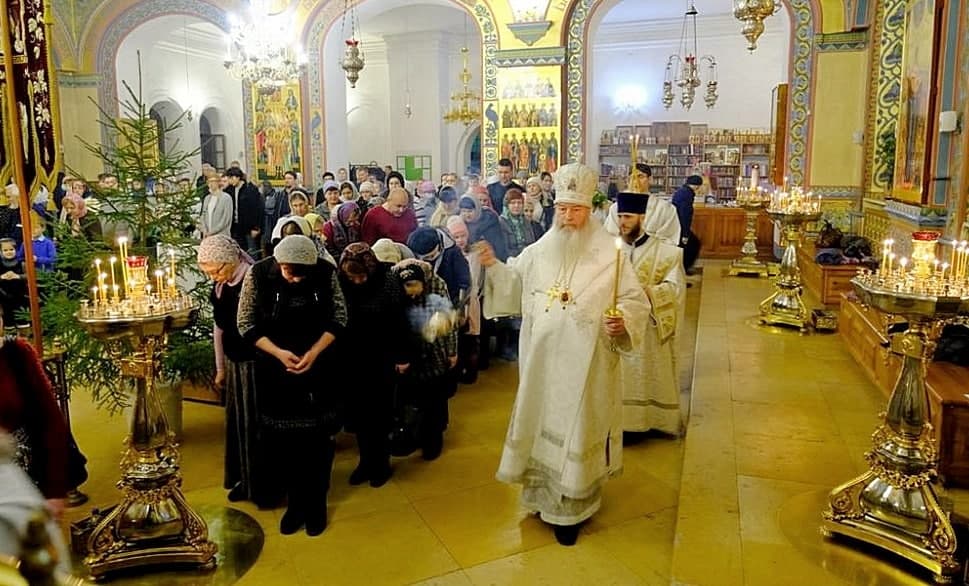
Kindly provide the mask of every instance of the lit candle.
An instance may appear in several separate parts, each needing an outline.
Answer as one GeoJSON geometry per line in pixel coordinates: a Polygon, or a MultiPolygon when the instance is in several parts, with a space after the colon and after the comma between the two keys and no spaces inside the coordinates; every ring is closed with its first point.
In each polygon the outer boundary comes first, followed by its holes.
{"type": "Polygon", "coordinates": [[[890,252],[888,256],[888,273],[891,274],[894,262],[896,255],[892,252],[890,252]]]}
{"type": "Polygon", "coordinates": [[[155,271],[158,292],[160,296],[163,291],[163,281],[162,281],[164,273],[161,269],[155,271]]]}
{"type": "Polygon", "coordinates": [[[151,284],[147,284],[146,287],[146,293],[150,301],[151,296],[152,288],[151,284]]]}
{"type": "Polygon", "coordinates": [[[887,258],[889,251],[889,244],[887,239],[883,241],[882,253],[880,266],[883,270],[886,266],[887,258]]]}
{"type": "Polygon", "coordinates": [[[119,294],[119,286],[115,284],[116,285],[112,285],[113,296],[113,300],[116,304],[120,301],[119,294]]]}
{"type": "Polygon", "coordinates": [[[751,173],[750,188],[755,190],[759,183],[759,167],[755,165],[751,168],[751,173]]]}
{"type": "Polygon", "coordinates": [[[94,262],[96,275],[95,275],[98,281],[97,284],[100,288],[101,282],[100,283],[101,268],[102,260],[99,258],[95,258],[94,262]]]}
{"type": "Polygon", "coordinates": [[[101,299],[102,303],[106,304],[107,302],[107,296],[108,286],[106,285],[101,285],[100,289],[101,291],[101,299]]]}
{"type": "Polygon", "coordinates": [[[950,265],[949,263],[942,263],[941,268],[942,269],[941,274],[941,278],[944,282],[945,278],[946,272],[950,265]]]}
{"type": "Polygon", "coordinates": [[[93,286],[95,287],[92,287],[92,301],[93,301],[95,305],[97,305],[99,300],[98,297],[98,293],[99,289],[97,286],[93,286]]]}
{"type": "Polygon", "coordinates": [[[616,252],[616,264],[614,285],[613,294],[612,306],[611,310],[614,314],[618,313],[618,291],[620,283],[622,259],[623,241],[618,236],[615,240],[616,252]]]}
{"type": "Polygon", "coordinates": [[[121,257],[122,285],[126,294],[130,291],[130,285],[128,275],[128,265],[127,260],[128,258],[126,244],[127,246],[127,237],[119,237],[117,240],[121,257]]]}
{"type": "Polygon", "coordinates": [[[906,257],[902,257],[899,262],[901,274],[904,275],[908,264],[908,260],[906,257]]]}
{"type": "Polygon", "coordinates": [[[168,282],[170,297],[171,299],[175,299],[176,296],[175,281],[174,279],[169,279],[168,282]]]}

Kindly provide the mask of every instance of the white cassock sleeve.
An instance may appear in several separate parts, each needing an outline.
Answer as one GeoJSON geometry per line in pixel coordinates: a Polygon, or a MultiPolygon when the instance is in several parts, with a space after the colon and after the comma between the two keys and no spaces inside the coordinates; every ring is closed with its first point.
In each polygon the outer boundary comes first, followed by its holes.
{"type": "Polygon", "coordinates": [[[486,269],[485,274],[483,314],[486,319],[493,319],[521,315],[522,295],[522,279],[516,268],[516,259],[511,258],[508,264],[497,263],[486,269]]]}

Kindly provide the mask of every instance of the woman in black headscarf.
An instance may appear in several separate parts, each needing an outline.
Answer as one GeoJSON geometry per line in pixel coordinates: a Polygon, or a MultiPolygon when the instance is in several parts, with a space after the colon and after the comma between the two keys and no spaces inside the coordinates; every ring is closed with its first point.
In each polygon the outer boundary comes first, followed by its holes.
{"type": "Polygon", "coordinates": [[[395,365],[403,367],[410,361],[406,354],[408,330],[402,285],[391,271],[392,264],[380,262],[366,243],[350,243],[344,250],[339,263],[339,280],[347,304],[348,322],[342,342],[341,373],[347,373],[348,379],[340,386],[348,392],[346,399],[348,426],[356,431],[360,457],[359,464],[350,477],[351,486],[369,481],[372,487],[380,487],[391,477],[389,436],[392,418],[395,365]]]}

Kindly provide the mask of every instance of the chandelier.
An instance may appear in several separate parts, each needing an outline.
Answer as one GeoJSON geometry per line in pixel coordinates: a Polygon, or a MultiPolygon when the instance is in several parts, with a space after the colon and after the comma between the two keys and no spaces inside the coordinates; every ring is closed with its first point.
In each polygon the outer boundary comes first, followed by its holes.
{"type": "Polygon", "coordinates": [[[350,37],[345,39],[345,47],[344,55],[340,61],[340,67],[345,71],[347,79],[351,88],[355,88],[356,83],[359,79],[359,73],[365,66],[365,61],[363,53],[360,49],[359,30],[355,9],[355,5],[349,0],[345,0],[345,5],[341,27],[341,36],[343,36],[348,17],[350,21],[350,37]]]}
{"type": "Polygon", "coordinates": [[[704,98],[707,108],[713,108],[718,98],[717,64],[715,58],[710,55],[699,56],[697,38],[697,26],[696,21],[698,12],[691,0],[684,17],[679,48],[679,52],[670,56],[667,63],[664,80],[662,101],[665,108],[670,109],[675,99],[674,85],[681,90],[680,103],[684,109],[690,110],[695,101],[696,90],[702,83],[699,72],[700,61],[708,64],[708,73],[704,98]]]}
{"type": "Polygon", "coordinates": [[[780,2],[776,0],[733,0],[733,11],[735,18],[743,22],[742,33],[748,42],[748,51],[753,52],[757,47],[757,41],[764,31],[764,20],[777,12],[780,8],[780,2]]]}
{"type": "Polygon", "coordinates": [[[468,126],[481,117],[480,104],[482,98],[470,90],[470,84],[472,76],[468,66],[468,49],[465,45],[461,50],[463,61],[463,67],[459,77],[463,90],[452,94],[451,100],[454,104],[450,110],[444,114],[444,120],[450,123],[460,122],[468,126]]]}
{"type": "Polygon", "coordinates": [[[297,36],[293,14],[288,12],[270,13],[270,0],[250,0],[249,20],[240,19],[230,14],[230,33],[226,35],[226,53],[224,66],[234,78],[249,82],[259,94],[268,95],[297,80],[305,71],[307,59],[300,47],[294,40],[297,36]]]}

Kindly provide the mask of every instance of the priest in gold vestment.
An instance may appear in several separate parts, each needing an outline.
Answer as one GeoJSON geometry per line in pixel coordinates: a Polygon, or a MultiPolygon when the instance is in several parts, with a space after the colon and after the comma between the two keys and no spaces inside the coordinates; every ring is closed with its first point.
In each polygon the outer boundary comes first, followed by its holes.
{"type": "Polygon", "coordinates": [[[622,353],[623,405],[623,428],[630,433],[657,430],[677,437],[682,430],[677,354],[677,332],[683,320],[685,304],[686,282],[682,262],[682,249],[678,247],[680,228],[675,208],[665,200],[636,193],[619,193],[617,200],[617,227],[634,271],[650,302],[652,312],[644,325],[643,343],[632,352],[622,353]]]}
{"type": "Polygon", "coordinates": [[[622,404],[619,353],[637,350],[649,311],[648,301],[628,262],[621,262],[618,273],[616,240],[590,218],[597,173],[585,165],[572,164],[561,167],[556,174],[556,214],[553,229],[506,264],[499,263],[486,244],[479,244],[482,265],[486,266],[484,315],[489,318],[521,314],[519,386],[497,476],[500,481],[523,485],[522,504],[554,527],[557,540],[564,545],[575,544],[580,525],[600,508],[602,486],[609,476],[622,470],[622,404]],[[613,308],[614,298],[621,317],[606,317],[606,312],[613,308]]]}

